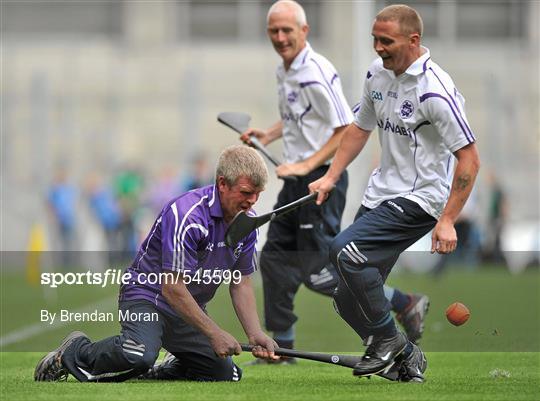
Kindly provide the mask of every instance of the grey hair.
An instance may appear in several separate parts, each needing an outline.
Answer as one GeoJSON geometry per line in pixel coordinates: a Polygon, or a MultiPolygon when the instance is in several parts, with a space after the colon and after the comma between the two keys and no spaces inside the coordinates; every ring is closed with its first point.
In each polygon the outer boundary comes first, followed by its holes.
{"type": "Polygon", "coordinates": [[[278,12],[283,11],[284,8],[291,9],[294,11],[298,26],[301,27],[307,25],[307,20],[305,12],[303,8],[300,4],[293,0],[279,0],[271,6],[268,12],[267,17],[267,25],[271,14],[278,12]]]}
{"type": "Polygon", "coordinates": [[[241,176],[249,178],[253,185],[259,188],[264,188],[268,180],[268,170],[262,156],[254,149],[244,145],[236,145],[225,148],[219,157],[216,169],[216,181],[219,176],[223,176],[228,185],[234,185],[241,176]]]}

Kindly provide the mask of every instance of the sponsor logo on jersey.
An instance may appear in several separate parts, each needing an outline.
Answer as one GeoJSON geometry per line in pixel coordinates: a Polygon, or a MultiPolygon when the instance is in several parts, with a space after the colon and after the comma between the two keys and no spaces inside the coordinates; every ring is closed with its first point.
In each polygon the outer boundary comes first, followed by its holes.
{"type": "Polygon", "coordinates": [[[398,97],[397,93],[392,91],[388,91],[387,94],[387,96],[392,98],[397,99],[398,97]]]}
{"type": "Polygon", "coordinates": [[[400,116],[405,119],[411,117],[414,113],[414,106],[411,101],[407,100],[405,100],[402,104],[400,108],[400,116]]]}
{"type": "Polygon", "coordinates": [[[404,126],[399,125],[398,123],[394,123],[387,118],[385,119],[387,120],[378,120],[377,124],[380,129],[384,131],[391,132],[399,135],[411,137],[412,139],[412,133],[410,129],[404,126]]]}
{"type": "Polygon", "coordinates": [[[378,91],[371,91],[371,97],[373,100],[382,101],[383,99],[382,93],[378,91]]]}
{"type": "Polygon", "coordinates": [[[281,119],[284,121],[292,121],[296,123],[298,122],[298,118],[294,113],[290,112],[288,113],[281,113],[281,119]]]}

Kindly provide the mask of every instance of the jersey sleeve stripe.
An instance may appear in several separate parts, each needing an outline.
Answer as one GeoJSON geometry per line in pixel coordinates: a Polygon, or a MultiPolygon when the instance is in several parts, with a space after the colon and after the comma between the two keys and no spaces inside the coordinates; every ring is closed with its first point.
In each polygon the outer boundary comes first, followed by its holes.
{"type": "Polygon", "coordinates": [[[340,103],[339,98],[333,89],[331,84],[327,80],[325,76],[324,72],[322,68],[316,60],[312,58],[311,60],[318,68],[326,84],[327,89],[332,97],[336,110],[338,114],[338,117],[343,125],[347,124],[345,116],[346,116],[345,111],[340,103]]]}
{"type": "Polygon", "coordinates": [[[300,87],[303,88],[308,86],[317,84],[322,85],[324,85],[321,82],[317,81],[307,81],[303,82],[300,82],[300,87]]]}
{"type": "Polygon", "coordinates": [[[448,99],[442,95],[438,93],[429,92],[420,96],[420,103],[421,103],[428,99],[433,97],[443,99],[448,105],[465,136],[468,142],[471,143],[475,142],[474,136],[469,136],[468,131],[466,130],[452,105],[448,99]]]}
{"type": "Polygon", "coordinates": [[[176,270],[177,251],[178,221],[178,212],[177,208],[176,203],[172,203],[171,207],[173,214],[175,218],[175,228],[173,234],[173,250],[172,267],[172,271],[176,270]]]}
{"type": "MultiPolygon", "coordinates": [[[[300,87],[303,88],[308,86],[318,84],[316,85],[321,85],[325,90],[331,94],[331,92],[326,85],[318,81],[308,81],[304,82],[300,82],[300,87]]],[[[341,123],[343,123],[343,119],[342,118],[339,114],[339,110],[333,98],[332,99],[332,100],[336,109],[337,112],[338,110],[338,116],[340,120],[341,123]]],[[[301,117],[302,117],[308,112],[311,107],[311,103],[307,110],[302,113],[301,117]]],[[[343,124],[346,125],[346,123],[343,124]]]]}
{"type": "Polygon", "coordinates": [[[184,227],[187,219],[192,212],[208,198],[208,195],[204,195],[196,204],[195,202],[184,216],[173,241],[175,245],[175,251],[176,259],[172,261],[173,270],[183,270],[183,264],[185,260],[184,255],[185,250],[184,247],[183,239],[185,235],[184,232],[185,231],[184,227]]]}
{"type": "Polygon", "coordinates": [[[185,240],[185,237],[189,229],[194,228],[201,230],[205,237],[208,236],[208,231],[205,227],[201,225],[196,223],[193,223],[186,226],[182,233],[181,240],[182,247],[181,248],[181,267],[180,271],[184,271],[185,263],[185,248],[184,244],[185,240]]]}
{"type": "Polygon", "coordinates": [[[457,111],[457,112],[461,118],[466,129],[473,142],[475,141],[474,135],[473,134],[470,128],[461,114],[460,108],[458,106],[454,98],[449,92],[445,86],[442,81],[436,73],[434,69],[430,67],[429,69],[434,75],[437,79],[448,96],[457,111]]]}

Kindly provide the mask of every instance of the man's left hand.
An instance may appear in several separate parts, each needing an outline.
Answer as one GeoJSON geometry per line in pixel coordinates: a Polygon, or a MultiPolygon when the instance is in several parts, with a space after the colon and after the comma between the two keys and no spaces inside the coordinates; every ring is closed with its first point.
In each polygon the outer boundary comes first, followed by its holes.
{"type": "Polygon", "coordinates": [[[440,254],[447,254],[452,252],[456,249],[457,243],[457,234],[454,225],[451,221],[447,219],[441,218],[436,225],[433,231],[432,240],[431,253],[436,252],[440,254]]]}
{"type": "Polygon", "coordinates": [[[255,347],[252,350],[252,355],[258,358],[276,360],[280,358],[274,354],[274,349],[278,347],[277,343],[271,338],[261,331],[261,332],[249,337],[249,343],[255,347]]]}

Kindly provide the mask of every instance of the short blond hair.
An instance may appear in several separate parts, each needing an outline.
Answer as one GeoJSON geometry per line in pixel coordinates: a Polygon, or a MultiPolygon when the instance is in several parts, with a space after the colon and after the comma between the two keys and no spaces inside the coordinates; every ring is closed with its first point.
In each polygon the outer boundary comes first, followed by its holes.
{"type": "Polygon", "coordinates": [[[244,145],[236,145],[225,148],[219,157],[216,169],[216,179],[222,175],[229,186],[235,185],[238,179],[243,176],[248,178],[256,188],[264,188],[268,180],[268,170],[264,161],[260,154],[254,149],[244,145]]]}
{"type": "Polygon", "coordinates": [[[398,22],[402,34],[408,35],[416,33],[421,37],[423,33],[423,22],[418,12],[411,7],[401,4],[387,6],[376,15],[375,20],[378,21],[386,21],[393,20],[398,22]]]}

